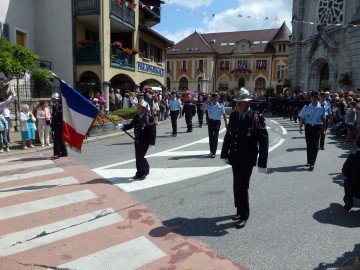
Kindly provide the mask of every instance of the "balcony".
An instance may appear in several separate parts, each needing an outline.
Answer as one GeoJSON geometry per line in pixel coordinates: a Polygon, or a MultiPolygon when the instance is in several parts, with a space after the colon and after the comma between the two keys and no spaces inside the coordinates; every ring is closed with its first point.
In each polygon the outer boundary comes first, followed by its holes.
{"type": "Polygon", "coordinates": [[[77,44],[76,49],[76,64],[100,64],[100,43],[98,42],[88,42],[81,44],[77,44]]]}
{"type": "Polygon", "coordinates": [[[97,15],[101,14],[100,13],[100,1],[98,0],[74,0],[73,3],[73,14],[76,16],[97,15]]]}
{"type": "Polygon", "coordinates": [[[110,16],[114,19],[126,25],[131,27],[134,31],[135,29],[135,13],[129,8],[128,8],[123,4],[118,5],[116,0],[111,0],[110,16]]]}
{"type": "Polygon", "coordinates": [[[113,67],[116,67],[125,69],[133,71],[135,70],[135,57],[133,54],[129,55],[130,54],[125,53],[125,49],[121,48],[116,48],[115,46],[111,45],[111,56],[110,54],[111,60],[110,60],[112,68],[113,67]]]}

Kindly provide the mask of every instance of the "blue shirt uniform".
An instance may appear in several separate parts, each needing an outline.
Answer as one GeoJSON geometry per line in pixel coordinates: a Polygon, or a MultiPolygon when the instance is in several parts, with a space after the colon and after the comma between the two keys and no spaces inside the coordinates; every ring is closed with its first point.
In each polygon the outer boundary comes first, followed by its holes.
{"type": "Polygon", "coordinates": [[[332,115],[331,107],[329,103],[329,102],[326,101],[323,103],[320,102],[320,105],[325,108],[325,114],[326,118],[327,118],[332,115]]]}
{"type": "Polygon", "coordinates": [[[205,105],[205,109],[208,113],[208,115],[209,119],[214,120],[220,120],[222,115],[225,114],[225,110],[223,105],[222,105],[217,102],[215,105],[212,103],[208,103],[205,105]]]}
{"type": "Polygon", "coordinates": [[[175,98],[176,99],[170,99],[169,103],[170,111],[177,111],[181,109],[182,107],[181,101],[179,99],[175,98]]]}
{"type": "Polygon", "coordinates": [[[314,107],[312,104],[307,105],[309,106],[304,106],[298,115],[300,117],[304,119],[304,123],[307,124],[314,126],[315,125],[322,125],[326,117],[325,108],[321,106],[322,105],[318,102],[317,106],[314,107]]]}

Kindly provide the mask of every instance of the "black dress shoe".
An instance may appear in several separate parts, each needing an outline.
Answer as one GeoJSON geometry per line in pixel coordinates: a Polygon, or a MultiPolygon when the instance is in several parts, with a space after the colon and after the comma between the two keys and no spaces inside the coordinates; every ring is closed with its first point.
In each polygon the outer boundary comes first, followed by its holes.
{"type": "Polygon", "coordinates": [[[54,159],[59,159],[61,157],[59,155],[55,155],[50,158],[54,159]]]}
{"type": "Polygon", "coordinates": [[[62,154],[59,156],[64,157],[68,157],[68,154],[62,154]]]}
{"type": "Polygon", "coordinates": [[[246,220],[240,219],[235,226],[236,229],[240,229],[245,227],[246,223],[246,220]]]}
{"type": "Polygon", "coordinates": [[[350,211],[353,206],[353,202],[349,201],[346,201],[344,207],[344,208],[348,213],[350,211]]]}
{"type": "Polygon", "coordinates": [[[136,175],[131,178],[133,179],[139,179],[141,176],[137,174],[134,174],[136,175]]]}
{"type": "Polygon", "coordinates": [[[240,214],[237,214],[233,216],[232,219],[234,221],[240,220],[241,216],[240,218],[240,214]]]}
{"type": "Polygon", "coordinates": [[[304,166],[309,167],[311,165],[308,163],[304,166]]]}
{"type": "Polygon", "coordinates": [[[322,150],[323,150],[326,148],[324,147],[319,148],[322,150]]]}
{"type": "Polygon", "coordinates": [[[314,166],[311,166],[310,164],[309,171],[313,171],[314,170],[314,166]]]}

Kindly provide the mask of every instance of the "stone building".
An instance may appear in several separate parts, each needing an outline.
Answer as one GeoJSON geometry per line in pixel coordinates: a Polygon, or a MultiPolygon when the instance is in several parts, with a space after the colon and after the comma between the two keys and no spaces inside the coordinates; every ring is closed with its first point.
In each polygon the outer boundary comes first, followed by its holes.
{"type": "Polygon", "coordinates": [[[284,22],[280,28],[259,30],[230,32],[210,33],[202,34],[195,32],[176,44],[172,47],[167,49],[167,86],[168,90],[187,90],[209,92],[214,92],[217,90],[233,90],[244,86],[249,89],[264,89],[268,87],[278,87],[282,88],[284,82],[288,77],[288,67],[289,47],[291,32],[284,22]]]}
{"type": "Polygon", "coordinates": [[[299,89],[310,90],[325,88],[332,90],[342,89],[346,92],[360,87],[360,0],[293,0],[293,22],[292,35],[290,45],[290,54],[289,77],[292,86],[299,89]]]}

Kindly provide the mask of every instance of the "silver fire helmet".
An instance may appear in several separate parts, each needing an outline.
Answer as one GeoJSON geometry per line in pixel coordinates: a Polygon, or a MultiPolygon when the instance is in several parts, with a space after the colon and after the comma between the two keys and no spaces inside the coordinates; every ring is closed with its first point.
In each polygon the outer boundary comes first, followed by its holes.
{"type": "Polygon", "coordinates": [[[150,108],[149,107],[149,104],[144,100],[142,100],[142,101],[138,103],[138,105],[144,107],[146,109],[150,108]]]}
{"type": "Polygon", "coordinates": [[[51,98],[55,99],[59,99],[60,97],[58,93],[53,93],[51,97],[51,98]]]}
{"type": "Polygon", "coordinates": [[[239,92],[236,93],[234,99],[234,101],[250,101],[252,100],[249,90],[245,89],[247,88],[242,87],[239,92]]]}

